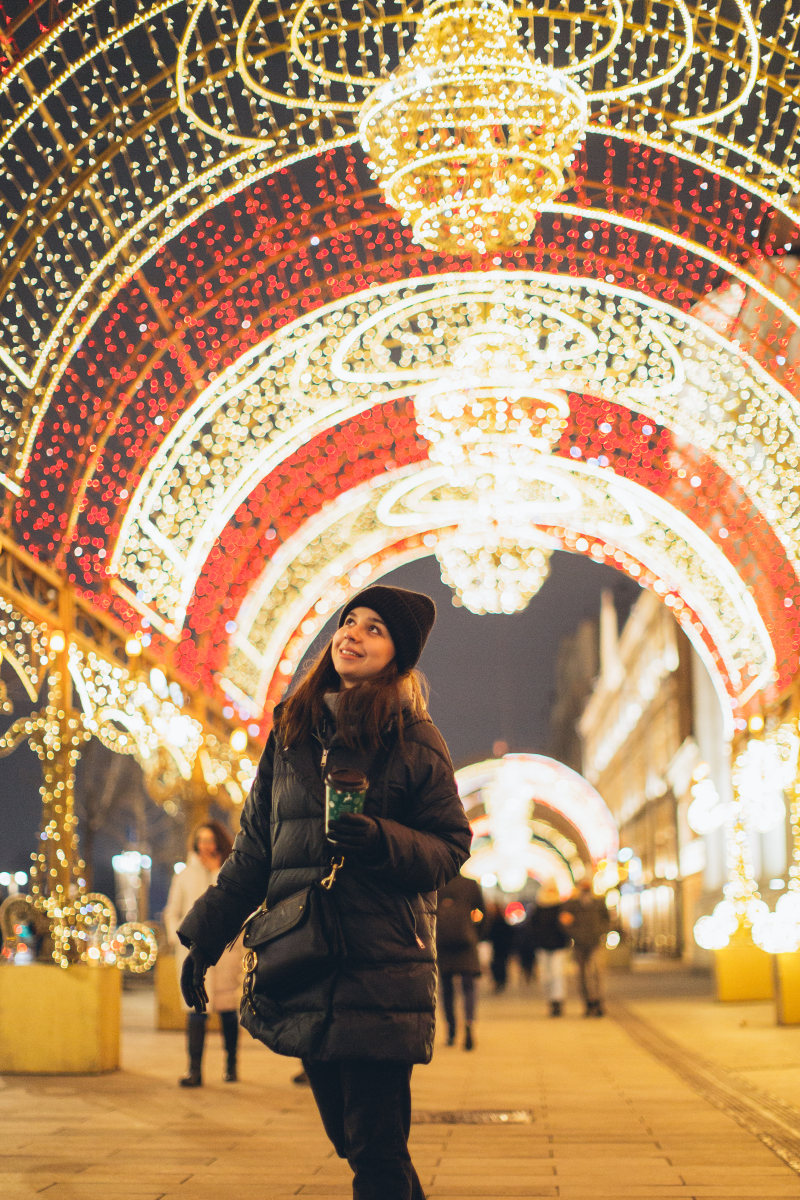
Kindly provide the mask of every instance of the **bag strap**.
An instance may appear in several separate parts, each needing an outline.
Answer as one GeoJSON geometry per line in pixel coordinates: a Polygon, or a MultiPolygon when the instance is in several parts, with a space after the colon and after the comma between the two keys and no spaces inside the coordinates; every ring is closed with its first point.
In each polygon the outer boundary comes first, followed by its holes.
{"type": "Polygon", "coordinates": [[[330,865],[330,873],[319,881],[321,887],[327,890],[331,889],[335,881],[337,872],[344,864],[345,860],[343,854],[338,859],[332,858],[330,865]]]}

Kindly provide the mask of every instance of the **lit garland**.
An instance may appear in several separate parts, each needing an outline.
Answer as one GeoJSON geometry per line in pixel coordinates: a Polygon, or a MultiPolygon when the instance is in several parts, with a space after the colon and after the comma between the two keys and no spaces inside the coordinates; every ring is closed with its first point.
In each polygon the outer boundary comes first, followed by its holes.
{"type": "Polygon", "coordinates": [[[700,918],[694,926],[695,941],[705,949],[722,949],[731,941],[752,939],[754,944],[771,953],[794,952],[800,948],[800,840],[798,823],[797,776],[800,736],[796,727],[783,724],[761,736],[751,737],[741,748],[734,759],[732,779],[734,799],[727,815],[726,827],[729,879],[723,890],[724,895],[711,914],[700,918]],[[770,827],[786,816],[784,796],[787,791],[791,798],[790,805],[793,839],[788,889],[771,912],[760,896],[755,879],[748,844],[750,832],[770,827]]]}
{"type": "MultiPolygon", "coordinates": [[[[22,684],[30,700],[36,700],[49,657],[46,633],[32,618],[18,612],[13,605],[0,595],[0,665],[4,661],[8,662],[22,684]]],[[[10,713],[12,708],[4,681],[0,680],[0,712],[10,713]]]]}
{"type": "Polygon", "coordinates": [[[382,287],[326,307],[286,327],[213,381],[173,430],[152,459],[128,510],[110,566],[133,584],[139,600],[169,626],[180,627],[199,572],[216,538],[256,479],[266,475],[310,437],[346,417],[447,373],[466,332],[489,304],[494,306],[497,326],[506,325],[508,338],[546,344],[537,367],[537,386],[553,392],[590,391],[600,377],[613,374],[615,400],[647,414],[717,460],[726,472],[739,480],[782,538],[791,560],[800,560],[800,507],[787,502],[787,496],[800,494],[800,429],[793,402],[743,360],[741,349],[689,318],[678,318],[663,306],[604,284],[574,285],[558,277],[525,277],[520,273],[492,272],[382,287]],[[387,355],[391,343],[404,347],[396,363],[387,355]]]}
{"type": "MultiPolygon", "coordinates": [[[[96,548],[99,544],[101,548],[100,556],[101,560],[105,551],[102,549],[103,541],[96,537],[83,537],[75,550],[75,568],[80,568],[80,577],[85,577],[87,582],[95,576],[98,570],[103,571],[103,563],[96,560],[96,548]],[[78,562],[77,554],[82,554],[83,558],[78,562]]],[[[163,386],[153,387],[150,394],[159,397],[159,407],[151,411],[151,421],[154,415],[157,422],[164,419],[162,414],[168,410],[162,397],[176,393],[175,375],[165,380],[163,386]]],[[[106,473],[102,475],[102,484],[105,485],[118,474],[118,466],[119,454],[113,454],[114,462],[112,462],[110,452],[106,473]]],[[[101,481],[99,469],[95,480],[90,479],[82,483],[78,493],[80,499],[86,494],[84,489],[89,488],[99,493],[101,481]]],[[[123,457],[138,454],[139,440],[126,438],[124,446],[120,449],[123,457]]],[[[112,498],[106,494],[98,498],[97,504],[88,507],[87,512],[91,513],[103,511],[102,506],[108,503],[112,498]]],[[[223,327],[235,324],[239,330],[235,315],[232,313],[221,318],[223,327]]],[[[68,458],[73,456],[75,452],[69,439],[65,439],[63,452],[68,458]]],[[[84,510],[84,506],[76,504],[69,521],[80,519],[80,513],[84,510]]],[[[305,275],[313,277],[315,273],[312,268],[308,263],[299,274],[300,279],[305,275]]],[[[140,303],[136,320],[141,321],[142,316],[147,316],[147,309],[146,304],[140,303]]],[[[365,248],[373,255],[377,244],[374,239],[369,245],[359,250],[359,254],[363,254],[365,248]]],[[[48,492],[47,483],[41,490],[41,494],[45,501],[49,494],[52,498],[55,490],[48,492]]],[[[45,514],[39,524],[41,528],[48,529],[49,515],[45,514]]],[[[205,352],[213,358],[215,352],[211,343],[206,343],[205,352]]],[[[286,297],[290,294],[285,285],[280,285],[279,296],[286,297]]],[[[51,432],[56,446],[58,445],[59,433],[57,428],[51,432]]],[[[604,246],[597,246],[607,257],[608,247],[604,246]]],[[[40,491],[38,486],[30,495],[39,497],[40,491]]],[[[294,273],[291,278],[291,282],[298,280],[298,273],[294,273]]],[[[148,397],[148,404],[144,405],[142,411],[146,413],[150,402],[148,397]]],[[[608,267],[608,259],[604,256],[603,265],[608,267]]],[[[118,381],[120,386],[124,386],[124,377],[118,381]]],[[[125,499],[127,493],[123,490],[121,501],[125,499]]],[[[593,236],[591,228],[587,233],[587,237],[593,236]]],[[[183,369],[179,373],[181,377],[187,372],[183,369]]],[[[76,420],[83,419],[83,412],[80,417],[76,414],[76,420]]],[[[563,237],[559,236],[555,241],[564,241],[563,237]]],[[[585,246],[591,246],[592,242],[586,241],[585,246]]],[[[354,257],[355,248],[348,256],[354,257]]],[[[180,272],[182,269],[185,275],[185,268],[175,268],[180,272]]],[[[600,228],[595,222],[593,228],[600,228]]],[[[250,318],[248,317],[244,324],[247,325],[250,318]]],[[[108,349],[114,350],[113,343],[108,349]]],[[[324,264],[327,270],[328,265],[327,260],[324,264]]],[[[287,274],[286,283],[290,282],[287,274]]],[[[104,433],[101,443],[106,438],[104,433]]],[[[54,501],[50,499],[50,507],[54,501]]],[[[601,260],[597,259],[598,266],[601,260]]],[[[112,367],[112,377],[114,372],[112,367]]]]}
{"type": "MultiPolygon", "coordinates": [[[[773,650],[749,593],[717,547],[651,493],[592,466],[554,458],[550,460],[548,486],[543,494],[533,493],[521,516],[544,523],[543,536],[553,544],[607,560],[661,594],[720,683],[721,698],[726,709],[739,691],[767,686],[773,670],[773,650]],[[602,516],[603,540],[584,535],[602,516]],[[747,650],[742,637],[744,628],[752,630],[747,650]]],[[[426,475],[413,468],[347,490],[296,529],[272,555],[240,607],[224,684],[240,699],[249,694],[250,711],[258,711],[266,695],[274,695],[272,677],[286,685],[300,656],[330,612],[347,597],[346,587],[360,586],[388,568],[393,543],[403,531],[415,532],[430,551],[436,547],[442,518],[464,506],[465,497],[445,484],[440,473],[429,467],[426,475]],[[302,625],[305,636],[297,643],[293,632],[302,625]]]]}
{"type": "MultiPolygon", "coordinates": [[[[43,816],[38,848],[32,854],[30,877],[32,901],[48,918],[53,941],[53,959],[64,968],[75,962],[114,963],[121,969],[134,972],[149,970],[155,960],[157,945],[154,931],[139,922],[117,924],[113,907],[106,897],[85,892],[85,867],[80,857],[74,807],[75,768],[84,744],[92,733],[116,752],[136,754],[147,776],[152,774],[153,759],[167,749],[179,780],[192,776],[195,763],[200,766],[206,792],[227,795],[230,803],[241,803],[256,771],[252,760],[210,733],[203,739],[201,726],[182,711],[186,700],[175,683],[170,684],[160,670],[152,670],[149,684],[125,666],[71,641],[63,629],[45,630],[18,611],[12,603],[0,595],[0,661],[9,660],[40,709],[29,716],[17,718],[0,738],[0,756],[10,753],[25,739],[41,759],[43,816]],[[80,711],[72,708],[70,696],[73,686],[81,703],[80,711]]],[[[173,784],[165,801],[176,812],[181,789],[173,784]]],[[[138,655],[142,647],[131,638],[129,651],[138,655]]],[[[22,563],[14,583],[22,582],[22,563]]],[[[30,571],[26,584],[37,579],[30,571]]]]}

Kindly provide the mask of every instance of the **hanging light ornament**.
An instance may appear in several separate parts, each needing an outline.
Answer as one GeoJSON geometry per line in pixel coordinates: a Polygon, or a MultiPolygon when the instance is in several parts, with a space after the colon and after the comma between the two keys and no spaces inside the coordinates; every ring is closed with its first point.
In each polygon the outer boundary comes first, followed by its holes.
{"type": "Polygon", "coordinates": [[[454,591],[463,606],[475,613],[512,613],[523,610],[541,587],[549,573],[551,548],[526,531],[516,534],[507,529],[505,533],[492,523],[460,527],[440,540],[435,553],[444,583],[454,591]]]}
{"type": "Polygon", "coordinates": [[[359,112],[359,135],[388,203],[401,211],[411,225],[415,241],[428,248],[452,254],[483,253],[516,245],[528,238],[542,207],[563,189],[566,169],[587,125],[586,98],[577,86],[556,70],[534,61],[519,41],[512,14],[505,0],[433,0],[423,11],[415,44],[393,74],[373,91],[359,112]]]}
{"type": "Polygon", "coordinates": [[[491,489],[499,501],[501,493],[510,500],[521,485],[534,479],[541,464],[541,456],[550,452],[566,426],[569,410],[567,396],[560,391],[536,384],[537,365],[535,355],[527,346],[524,335],[509,328],[497,331],[487,327],[461,340],[452,353],[452,368],[418,390],[414,400],[417,428],[430,443],[429,458],[455,474],[457,483],[491,489]]]}
{"type": "Polygon", "coordinates": [[[450,482],[470,497],[470,514],[450,533],[441,538],[435,552],[444,582],[453,589],[462,604],[474,613],[510,613],[523,610],[547,578],[553,542],[524,520],[525,506],[540,475],[543,457],[549,453],[566,426],[569,409],[565,393],[535,385],[535,363],[522,337],[485,330],[465,340],[453,353],[453,370],[420,389],[414,399],[418,429],[429,442],[429,459],[445,468],[450,482]]]}

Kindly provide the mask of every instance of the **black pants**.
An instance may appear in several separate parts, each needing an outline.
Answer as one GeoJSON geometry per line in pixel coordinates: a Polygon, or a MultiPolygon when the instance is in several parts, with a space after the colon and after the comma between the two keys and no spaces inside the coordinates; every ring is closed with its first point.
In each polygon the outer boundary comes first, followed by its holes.
{"type": "Polygon", "coordinates": [[[455,997],[455,981],[457,977],[460,982],[463,1001],[463,1009],[464,1021],[466,1025],[472,1025],[475,1019],[476,1003],[475,977],[469,973],[455,975],[450,973],[440,972],[439,980],[441,985],[442,1001],[447,1023],[450,1030],[455,1030],[456,1026],[455,997]]]}
{"type": "Polygon", "coordinates": [[[410,1084],[411,1065],[402,1063],[353,1060],[327,1063],[304,1061],[313,1094],[327,1134],[339,1156],[347,1160],[353,1172],[353,1200],[426,1200],[408,1151],[411,1110],[410,1084]]]}

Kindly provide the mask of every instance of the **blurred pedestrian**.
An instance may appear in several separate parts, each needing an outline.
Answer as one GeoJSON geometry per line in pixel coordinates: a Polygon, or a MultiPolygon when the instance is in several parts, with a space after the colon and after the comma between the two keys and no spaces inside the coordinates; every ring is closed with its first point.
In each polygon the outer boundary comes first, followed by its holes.
{"type": "Polygon", "coordinates": [[[493,900],[489,905],[484,924],[484,936],[491,946],[490,970],[496,994],[502,992],[506,988],[508,971],[508,961],[511,950],[514,931],[511,925],[506,921],[503,906],[493,900]]]}
{"type": "Polygon", "coordinates": [[[247,1001],[247,1028],[278,1053],[301,1058],[326,1132],[336,1151],[353,1169],[353,1200],[425,1200],[409,1151],[412,1064],[429,1062],[433,1050],[436,984],[435,910],[437,890],[458,872],[469,855],[471,834],[444,741],[428,715],[421,678],[414,668],[435,618],[435,604],[425,594],[378,584],[368,587],[343,606],[336,631],[318,659],[274,714],[274,724],[243,812],[234,850],[214,886],[200,899],[180,928],[180,937],[192,948],[183,979],[184,998],[201,1010],[204,1002],[203,975],[248,915],[266,901],[267,911],[325,877],[345,948],[341,961],[281,993],[255,991],[247,1001]],[[345,812],[325,826],[325,772],[345,771],[367,777],[363,812],[345,812]]]}
{"type": "Polygon", "coordinates": [[[578,969],[580,991],[585,1004],[585,1016],[604,1016],[604,991],[602,966],[605,941],[610,925],[610,920],[605,898],[594,893],[592,876],[587,874],[579,882],[572,896],[563,905],[562,922],[573,943],[573,953],[578,969]]]}
{"type": "Polygon", "coordinates": [[[513,947],[519,962],[523,978],[526,984],[530,984],[535,975],[536,963],[536,946],[531,935],[531,924],[530,917],[534,906],[528,904],[524,919],[513,929],[514,938],[513,947]]]}
{"type": "MultiPolygon", "coordinates": [[[[232,850],[232,836],[221,823],[211,819],[195,828],[190,841],[190,847],[185,868],[173,876],[163,916],[168,943],[174,950],[179,979],[187,951],[178,938],[178,928],[195,903],[216,880],[220,869],[232,850]]],[[[241,939],[235,945],[222,953],[217,963],[208,973],[207,986],[210,1009],[219,1014],[226,1056],[226,1067],[222,1078],[227,1082],[236,1082],[240,1003],[243,977],[241,939]]],[[[198,1087],[202,1085],[202,1063],[206,1034],[207,1013],[187,1011],[188,1072],[179,1082],[182,1087],[198,1087]]]]}
{"type": "Polygon", "coordinates": [[[537,893],[534,907],[526,919],[529,923],[528,937],[531,945],[535,947],[539,979],[553,1018],[563,1016],[563,1007],[566,995],[566,968],[570,938],[561,921],[562,907],[560,894],[555,879],[545,880],[537,893]]]}
{"type": "Polygon", "coordinates": [[[476,1012],[476,981],[481,973],[478,951],[479,929],[484,916],[484,902],[479,883],[460,874],[449,881],[438,893],[437,924],[437,948],[440,988],[447,1026],[447,1045],[454,1045],[457,1033],[456,1006],[456,980],[460,986],[464,1020],[464,1050],[471,1051],[474,1047],[474,1027],[476,1012]]]}

